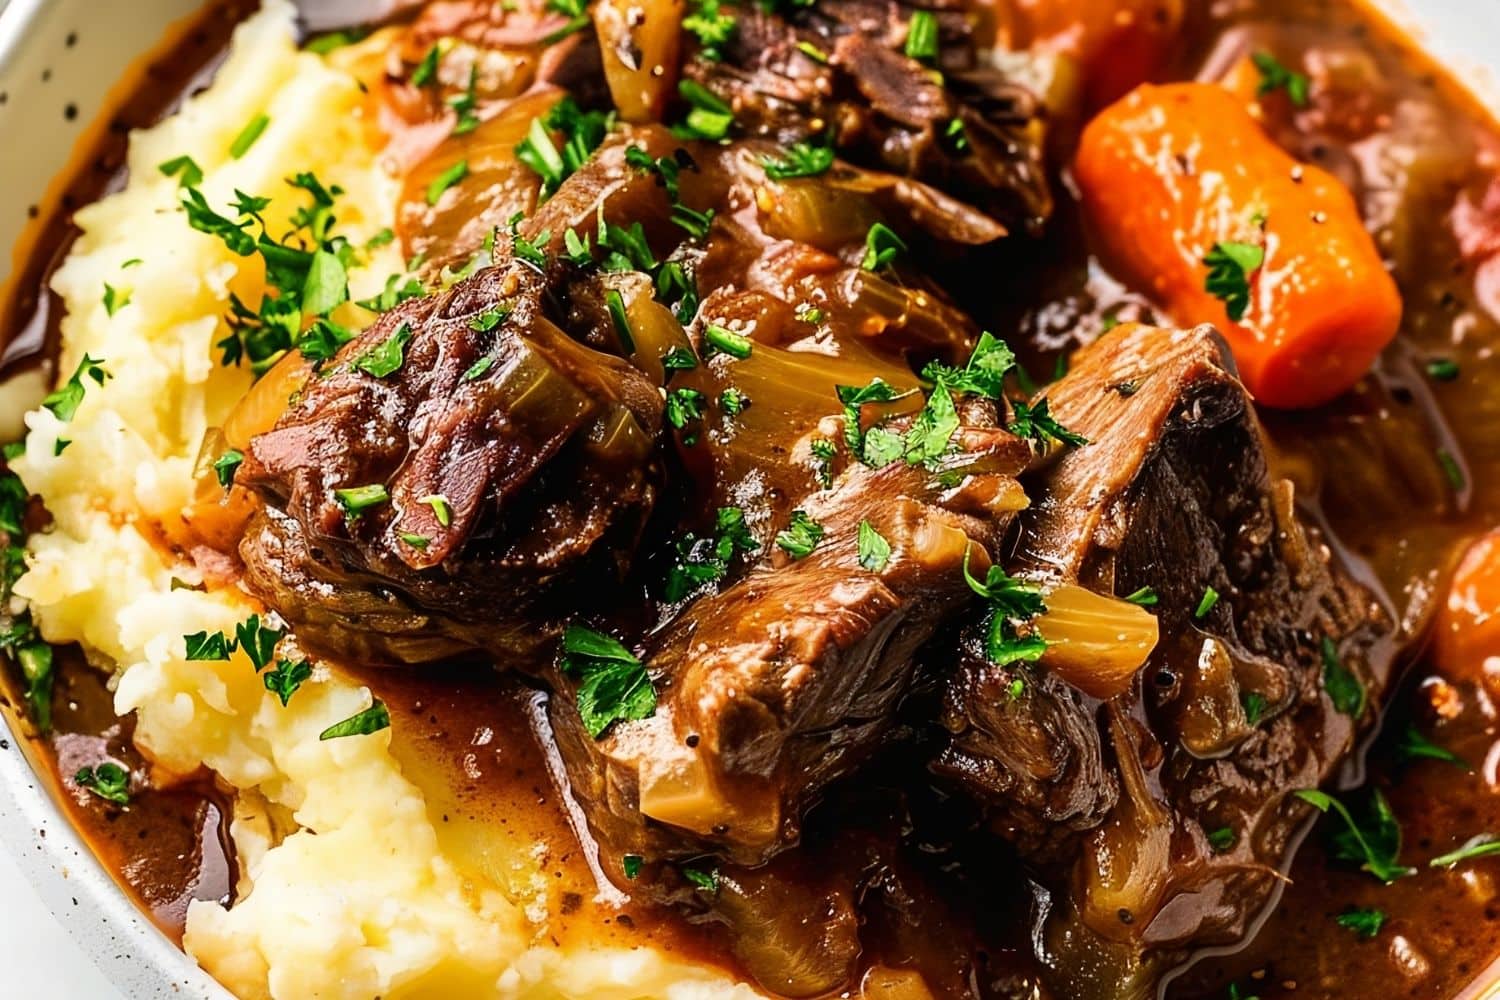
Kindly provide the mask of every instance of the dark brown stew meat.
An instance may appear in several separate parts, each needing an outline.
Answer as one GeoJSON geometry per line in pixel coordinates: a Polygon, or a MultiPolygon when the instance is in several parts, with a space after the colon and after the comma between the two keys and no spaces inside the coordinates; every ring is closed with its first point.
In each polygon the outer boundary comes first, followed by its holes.
{"type": "MultiPolygon", "coordinates": [[[[482,852],[487,829],[541,844],[562,904],[553,935],[683,951],[781,996],[1027,998],[1472,997],[1500,956],[1500,732],[1500,359],[1500,134],[1476,104],[1379,17],[1351,1],[800,0],[688,5],[599,3],[580,32],[554,4],[420,3],[371,39],[382,67],[369,94],[406,187],[396,230],[422,288],[331,349],[256,355],[259,399],[290,397],[251,429],[214,533],[225,585],[242,586],[390,707],[394,752],[427,796],[447,850],[482,852]],[[535,55],[496,77],[485,57],[500,51],[535,55]],[[464,73],[418,69],[438,51],[464,73]]],[[[173,935],[191,898],[231,899],[235,880],[228,797],[207,776],[111,804],[68,777],[107,758],[148,774],[97,673],[73,650],[57,650],[50,733],[35,725],[14,675],[8,713],[105,863],[173,935]]],[[[120,182],[124,128],[157,120],[209,70],[248,4],[218,3],[154,66],[39,228],[3,314],[6,374],[55,360],[59,303],[44,284],[72,240],[69,211],[120,182]]]]}

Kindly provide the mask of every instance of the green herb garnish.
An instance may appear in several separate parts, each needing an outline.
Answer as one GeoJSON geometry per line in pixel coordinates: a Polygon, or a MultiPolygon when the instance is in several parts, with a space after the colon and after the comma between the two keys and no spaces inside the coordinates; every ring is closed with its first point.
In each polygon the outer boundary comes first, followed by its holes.
{"type": "Polygon", "coordinates": [[[429,206],[436,206],[444,193],[451,187],[459,182],[468,174],[469,168],[467,159],[455,162],[435,177],[426,190],[426,201],[429,206]]]}
{"type": "Polygon", "coordinates": [[[1346,828],[1334,836],[1335,856],[1341,860],[1360,863],[1362,870],[1369,872],[1382,882],[1389,884],[1401,877],[1413,874],[1416,870],[1398,863],[1401,841],[1400,828],[1383,794],[1377,789],[1372,791],[1368,814],[1363,823],[1357,821],[1345,805],[1323,792],[1311,788],[1294,791],[1295,796],[1324,813],[1331,810],[1341,818],[1346,828]]]}
{"type": "Polygon", "coordinates": [[[1250,278],[1265,262],[1265,248],[1259,245],[1236,242],[1218,242],[1203,260],[1209,269],[1205,287],[1208,292],[1225,303],[1228,316],[1234,323],[1242,320],[1250,304],[1250,278]]]}
{"type": "Polygon", "coordinates": [[[319,735],[320,741],[346,737],[368,735],[389,728],[391,722],[388,710],[382,701],[376,698],[371,706],[356,714],[323,730],[319,735]]]}
{"type": "Polygon", "coordinates": [[[1250,58],[1262,77],[1257,88],[1257,96],[1263,96],[1279,89],[1284,89],[1295,106],[1306,107],[1310,100],[1310,78],[1304,74],[1290,70],[1272,55],[1265,52],[1254,52],[1250,58]]]}
{"type": "Polygon", "coordinates": [[[231,157],[237,160],[242,158],[247,153],[269,125],[270,118],[263,113],[255,116],[234,139],[229,150],[231,157]]]}
{"type": "Polygon", "coordinates": [[[94,766],[81,768],[74,775],[74,782],[94,795],[106,801],[119,805],[126,805],[130,802],[129,781],[129,771],[114,762],[107,761],[94,766]]]}
{"type": "Polygon", "coordinates": [[[647,718],[655,712],[657,701],[656,693],[644,664],[624,646],[612,637],[576,624],[569,624],[564,633],[561,666],[564,672],[580,680],[577,695],[577,706],[586,731],[595,739],[600,738],[611,725],[618,721],[631,721],[647,718]]]}
{"type": "Polygon", "coordinates": [[[389,499],[389,494],[385,486],[379,483],[334,490],[335,499],[344,510],[347,518],[352,521],[358,519],[368,509],[386,503],[389,499]]]}
{"type": "Polygon", "coordinates": [[[871,572],[881,572],[887,565],[892,553],[890,543],[866,520],[861,520],[858,530],[858,562],[861,567],[871,572]]]}
{"type": "Polygon", "coordinates": [[[861,262],[861,269],[873,272],[890,265],[898,255],[907,251],[908,247],[901,237],[883,223],[878,222],[871,225],[866,236],[866,250],[861,262]]]}
{"type": "Polygon", "coordinates": [[[804,558],[810,554],[821,540],[824,534],[824,527],[809,516],[805,511],[798,509],[792,512],[788,526],[774,537],[775,544],[795,560],[804,558]]]}
{"type": "Polygon", "coordinates": [[[1378,935],[1386,920],[1386,914],[1379,909],[1352,908],[1346,910],[1335,917],[1336,924],[1352,931],[1361,938],[1372,939],[1378,935]]]}

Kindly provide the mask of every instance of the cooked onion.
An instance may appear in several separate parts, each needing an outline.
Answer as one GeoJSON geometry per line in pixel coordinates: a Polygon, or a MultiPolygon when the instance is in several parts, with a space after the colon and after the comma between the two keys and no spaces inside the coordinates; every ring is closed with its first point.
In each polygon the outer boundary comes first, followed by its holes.
{"type": "Polygon", "coordinates": [[[674,92],[678,75],[681,38],[681,22],[684,12],[682,0],[602,0],[594,8],[593,17],[607,84],[621,118],[627,122],[642,123],[661,119],[668,97],[674,92]]]}
{"type": "Polygon", "coordinates": [[[1047,594],[1047,611],[1036,620],[1037,631],[1050,643],[1041,662],[1079,690],[1098,698],[1107,699],[1124,693],[1137,670],[1145,663],[1160,637],[1157,619],[1143,608],[1115,598],[1100,595],[1073,584],[1062,584],[1047,594]]]}

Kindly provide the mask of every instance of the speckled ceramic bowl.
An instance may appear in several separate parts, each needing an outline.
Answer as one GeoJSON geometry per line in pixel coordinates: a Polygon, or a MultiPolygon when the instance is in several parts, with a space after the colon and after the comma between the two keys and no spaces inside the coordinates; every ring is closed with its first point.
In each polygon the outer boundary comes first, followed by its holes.
{"type": "MultiPolygon", "coordinates": [[[[60,195],[52,181],[110,101],[110,91],[136,59],[155,45],[178,19],[190,15],[200,4],[193,0],[0,0],[0,252],[0,285],[15,271],[13,252],[29,221],[60,195]]],[[[142,915],[105,872],[71,826],[0,719],[0,843],[32,882],[42,899],[126,997],[228,1000],[228,994],[190,961],[142,915]]],[[[1466,67],[1463,79],[1480,94],[1500,95],[1500,50],[1500,0],[1377,0],[1448,62],[1466,67]]],[[[360,9],[359,0],[304,0],[305,7],[344,10],[360,9]]],[[[1472,990],[1470,997],[1500,998],[1500,985],[1472,990]]],[[[0,425],[15,425],[17,414],[0,414],[0,425]]],[[[364,0],[370,10],[388,5],[389,0],[364,0]]],[[[1489,105],[1500,111],[1499,95],[1489,105]]]]}

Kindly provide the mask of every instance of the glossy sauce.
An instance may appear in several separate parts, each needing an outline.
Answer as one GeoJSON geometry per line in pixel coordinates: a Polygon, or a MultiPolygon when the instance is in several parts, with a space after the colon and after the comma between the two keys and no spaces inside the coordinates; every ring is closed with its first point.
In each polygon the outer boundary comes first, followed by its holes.
{"type": "MultiPolygon", "coordinates": [[[[1174,78],[1195,77],[1237,31],[1249,31],[1253,45],[1368,56],[1388,102],[1373,94],[1361,156],[1378,160],[1399,99],[1413,98],[1441,114],[1447,137],[1468,152],[1451,163],[1385,250],[1418,262],[1397,268],[1408,310],[1402,337],[1360,389],[1316,415],[1267,415],[1266,421],[1305,507],[1380,579],[1412,639],[1420,634],[1460,545],[1500,520],[1499,325],[1475,303],[1475,274],[1461,265],[1447,218],[1454,198],[1486,184],[1495,170],[1481,158],[1500,145],[1479,109],[1402,43],[1340,4],[1311,0],[1257,0],[1197,6],[1174,78]],[[1422,370],[1435,356],[1459,362],[1459,380],[1436,384],[1422,370]],[[1457,461],[1464,482],[1453,484],[1436,456],[1441,447],[1457,461]]],[[[1500,954],[1499,858],[1470,862],[1453,871],[1430,871],[1425,862],[1483,831],[1500,833],[1496,707],[1474,687],[1450,688],[1419,665],[1390,701],[1389,717],[1363,776],[1386,790],[1407,835],[1402,859],[1421,871],[1388,887],[1326,855],[1321,824],[1300,851],[1279,905],[1247,948],[1194,966],[1167,989],[1172,997],[1223,997],[1232,982],[1243,996],[1456,997],[1500,954]],[[1409,722],[1474,765],[1472,771],[1439,761],[1401,762],[1392,746],[1409,722]],[[1367,942],[1333,923],[1350,906],[1380,907],[1391,917],[1379,939],[1367,942]]],[[[420,672],[350,671],[392,710],[394,754],[422,790],[446,854],[542,916],[550,941],[643,946],[735,967],[719,928],[652,902],[649,866],[633,899],[601,877],[582,816],[570,808],[545,722],[544,695],[517,678],[474,664],[420,672]]],[[[1034,891],[1010,851],[983,833],[970,809],[930,787],[920,766],[927,754],[908,746],[836,791],[808,817],[804,845],[772,865],[772,876],[791,885],[876,878],[861,907],[868,964],[920,968],[929,986],[945,995],[1028,996],[1033,976],[1028,938],[1034,891]]],[[[222,831],[228,806],[207,781],[140,793],[126,811],[108,806],[57,777],[108,756],[146,774],[97,672],[71,654],[60,656],[55,736],[27,748],[55,780],[59,797],[105,863],[165,930],[180,937],[182,912],[190,898],[229,900],[235,879],[233,853],[222,831]]],[[[6,375],[55,351],[58,304],[44,282],[73,239],[68,212],[121,182],[125,128],[155,122],[209,71],[244,3],[220,3],[143,79],[70,185],[58,212],[40,222],[37,241],[0,317],[6,375]]],[[[1093,267],[1075,208],[1064,198],[1044,244],[1000,247],[966,306],[1021,349],[1033,371],[1051,371],[1056,356],[1097,333],[1107,318],[1131,317],[1147,308],[1093,267]],[[1014,287],[997,296],[993,279],[1016,253],[1026,262],[1014,287]]],[[[1338,146],[1305,137],[1300,123],[1271,120],[1268,125],[1292,151],[1347,176],[1357,167],[1338,146]]],[[[423,216],[408,221],[413,233],[440,222],[423,216]]],[[[430,163],[458,155],[440,145],[430,163]]]]}

